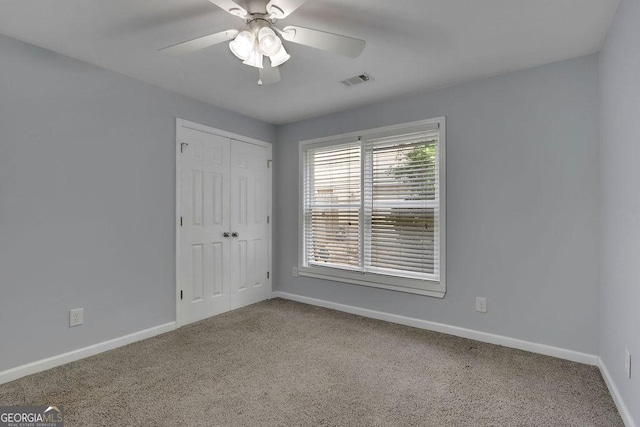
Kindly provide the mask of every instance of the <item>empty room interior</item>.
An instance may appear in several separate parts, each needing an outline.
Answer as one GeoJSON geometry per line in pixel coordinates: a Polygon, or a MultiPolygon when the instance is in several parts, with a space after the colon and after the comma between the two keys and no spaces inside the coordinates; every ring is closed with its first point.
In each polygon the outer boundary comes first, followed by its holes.
{"type": "Polygon", "coordinates": [[[640,426],[640,250],[640,2],[636,0],[399,0],[170,0],[136,1],[60,0],[0,1],[0,427],[43,421],[52,426],[136,425],[303,426],[640,426]]]}

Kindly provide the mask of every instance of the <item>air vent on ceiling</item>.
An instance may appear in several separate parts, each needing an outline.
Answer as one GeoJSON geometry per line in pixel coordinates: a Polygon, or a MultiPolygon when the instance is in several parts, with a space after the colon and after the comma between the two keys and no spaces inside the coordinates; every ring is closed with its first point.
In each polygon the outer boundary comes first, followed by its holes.
{"type": "Polygon", "coordinates": [[[363,73],[363,74],[346,79],[341,82],[344,86],[349,87],[373,81],[373,79],[369,74],[365,73],[363,73]]]}

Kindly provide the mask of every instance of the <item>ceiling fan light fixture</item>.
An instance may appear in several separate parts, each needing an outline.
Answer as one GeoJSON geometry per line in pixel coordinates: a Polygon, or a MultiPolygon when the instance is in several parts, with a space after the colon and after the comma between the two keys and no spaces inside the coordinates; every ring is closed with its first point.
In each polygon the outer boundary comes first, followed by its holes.
{"type": "Polygon", "coordinates": [[[255,46],[256,42],[254,34],[251,31],[244,30],[238,34],[234,40],[229,43],[229,47],[231,51],[235,56],[244,61],[249,59],[255,46]]]}
{"type": "Polygon", "coordinates": [[[359,57],[366,45],[366,41],[342,35],[292,25],[288,25],[281,29],[276,24],[276,20],[285,19],[309,0],[209,0],[210,2],[234,16],[239,17],[244,21],[244,28],[226,30],[192,39],[160,49],[164,53],[175,55],[199,50],[225,42],[234,56],[241,60],[243,64],[260,69],[260,81],[266,84],[274,83],[280,81],[279,67],[291,58],[284,46],[285,41],[322,50],[351,58],[359,57]],[[270,63],[264,63],[265,55],[270,59],[270,63]]]}
{"type": "Polygon", "coordinates": [[[278,52],[274,55],[270,56],[270,60],[271,64],[272,67],[276,67],[283,64],[284,63],[288,60],[289,60],[291,56],[286,52],[285,48],[281,44],[281,46],[278,52]]]}
{"type": "Polygon", "coordinates": [[[258,48],[257,44],[254,44],[254,47],[249,56],[246,60],[243,61],[243,64],[258,68],[263,68],[263,55],[259,48],[258,48]]]}
{"type": "Polygon", "coordinates": [[[261,51],[263,55],[268,56],[272,56],[277,54],[280,50],[282,46],[282,41],[270,27],[264,27],[259,30],[258,36],[258,44],[261,51]]]}

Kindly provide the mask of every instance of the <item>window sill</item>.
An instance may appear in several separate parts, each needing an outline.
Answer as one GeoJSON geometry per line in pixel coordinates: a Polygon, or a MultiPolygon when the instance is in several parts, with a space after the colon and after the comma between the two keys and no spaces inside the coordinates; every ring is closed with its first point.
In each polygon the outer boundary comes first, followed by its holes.
{"type": "Polygon", "coordinates": [[[390,290],[407,293],[433,297],[441,299],[445,297],[446,291],[445,284],[440,282],[434,282],[371,274],[365,275],[361,273],[335,269],[331,268],[313,267],[305,267],[299,266],[298,271],[300,276],[327,280],[390,290]]]}

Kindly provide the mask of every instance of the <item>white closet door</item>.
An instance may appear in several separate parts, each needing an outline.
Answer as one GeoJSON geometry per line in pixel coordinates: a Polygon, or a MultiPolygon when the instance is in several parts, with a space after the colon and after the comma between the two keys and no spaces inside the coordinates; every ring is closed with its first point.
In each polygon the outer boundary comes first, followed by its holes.
{"type": "Polygon", "coordinates": [[[265,147],[233,140],[231,146],[231,180],[230,203],[230,220],[232,235],[230,244],[231,304],[233,308],[253,303],[269,298],[270,290],[268,275],[269,255],[269,226],[268,222],[270,185],[268,162],[268,151],[265,147]]]}
{"type": "Polygon", "coordinates": [[[271,192],[270,170],[266,161],[270,158],[271,149],[259,144],[251,144],[215,134],[215,130],[194,124],[182,127],[178,121],[178,172],[177,177],[179,222],[177,233],[177,270],[178,289],[177,322],[182,325],[200,320],[271,297],[270,263],[270,226],[267,218],[270,214],[271,192]]]}
{"type": "Polygon", "coordinates": [[[182,218],[180,249],[180,273],[181,277],[180,324],[193,322],[230,310],[230,292],[229,250],[231,239],[224,237],[224,233],[230,231],[229,205],[230,161],[230,139],[190,129],[184,129],[182,134],[181,175],[180,179],[181,193],[180,197],[182,218]]]}

